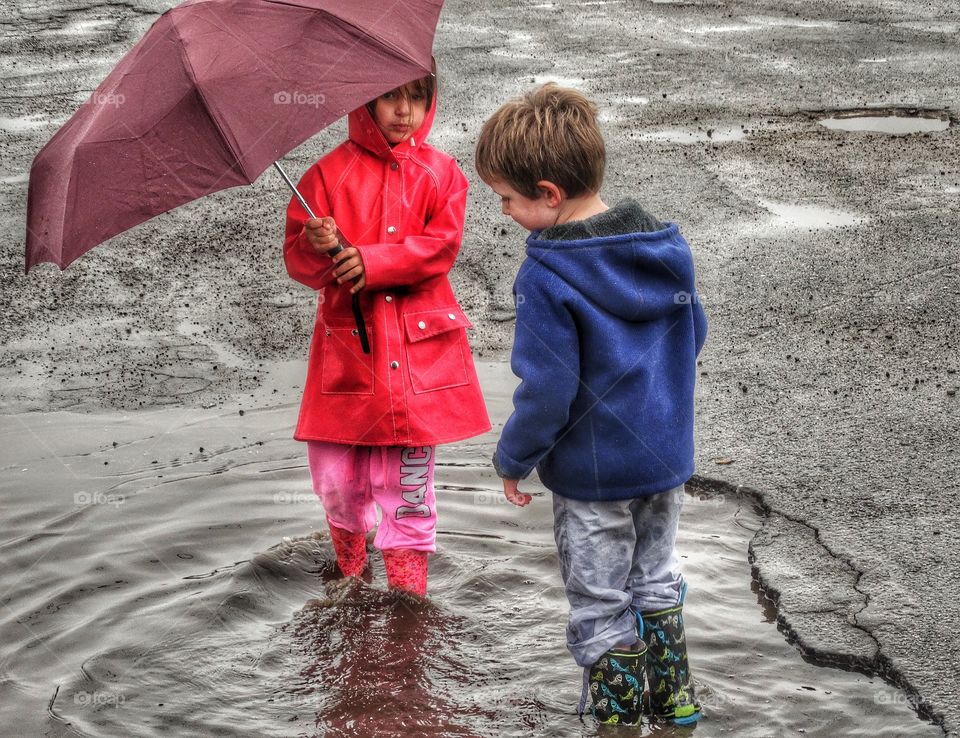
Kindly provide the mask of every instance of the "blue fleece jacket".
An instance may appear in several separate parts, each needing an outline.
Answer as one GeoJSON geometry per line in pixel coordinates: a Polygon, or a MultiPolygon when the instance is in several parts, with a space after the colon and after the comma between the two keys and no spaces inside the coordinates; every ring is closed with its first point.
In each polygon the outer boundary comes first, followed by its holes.
{"type": "Polygon", "coordinates": [[[542,240],[535,231],[527,240],[527,256],[514,283],[517,316],[511,366],[521,383],[514,395],[514,411],[504,427],[494,458],[499,474],[508,478],[525,478],[535,466],[544,485],[556,494],[582,500],[620,500],[661,492],[687,481],[694,472],[693,413],[696,358],[706,338],[707,322],[695,290],[692,254],[675,223],[655,231],[571,240],[542,240]]]}

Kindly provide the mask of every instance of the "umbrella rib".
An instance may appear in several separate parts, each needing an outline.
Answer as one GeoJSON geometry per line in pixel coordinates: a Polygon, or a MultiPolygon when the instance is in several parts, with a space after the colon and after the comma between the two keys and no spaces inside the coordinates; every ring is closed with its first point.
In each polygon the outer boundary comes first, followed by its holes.
{"type": "Polygon", "coordinates": [[[204,109],[208,111],[208,117],[213,123],[241,171],[247,179],[250,179],[239,155],[235,137],[226,125],[221,122],[210,106],[203,89],[198,81],[196,73],[186,51],[185,42],[175,19],[171,17],[171,25],[179,40],[180,56],[186,70],[204,104],[204,109]]]}

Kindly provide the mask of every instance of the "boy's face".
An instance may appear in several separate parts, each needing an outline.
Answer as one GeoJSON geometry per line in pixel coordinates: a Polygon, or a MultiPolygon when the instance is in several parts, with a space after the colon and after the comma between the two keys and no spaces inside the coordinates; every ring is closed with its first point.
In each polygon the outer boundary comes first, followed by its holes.
{"type": "Polygon", "coordinates": [[[391,146],[401,143],[418,130],[423,123],[426,113],[426,96],[411,86],[398,88],[377,98],[374,106],[373,117],[379,128],[391,146]]]}
{"type": "Polygon", "coordinates": [[[547,195],[543,193],[535,199],[528,198],[518,192],[506,182],[496,180],[487,184],[500,197],[502,213],[510,217],[517,223],[529,231],[543,230],[556,224],[558,219],[558,210],[549,204],[547,195]]]}

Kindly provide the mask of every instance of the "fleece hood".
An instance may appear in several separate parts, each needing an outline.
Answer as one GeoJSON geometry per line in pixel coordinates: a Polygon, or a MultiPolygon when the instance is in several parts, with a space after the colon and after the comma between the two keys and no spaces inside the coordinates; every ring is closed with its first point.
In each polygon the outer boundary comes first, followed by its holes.
{"type": "Polygon", "coordinates": [[[607,312],[627,321],[649,321],[668,316],[684,305],[689,305],[695,292],[694,266],[691,252],[676,224],[666,224],[661,230],[575,240],[546,240],[539,238],[540,232],[534,232],[527,239],[527,255],[607,312]]]}

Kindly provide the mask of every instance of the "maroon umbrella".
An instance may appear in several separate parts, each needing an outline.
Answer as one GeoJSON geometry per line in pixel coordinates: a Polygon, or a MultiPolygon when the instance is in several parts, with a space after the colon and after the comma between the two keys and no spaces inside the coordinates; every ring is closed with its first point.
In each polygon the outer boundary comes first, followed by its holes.
{"type": "Polygon", "coordinates": [[[164,13],[34,159],[29,184],[25,267],[49,260],[63,268],[101,242],[156,215],[213,192],[253,182],[272,163],[324,127],[378,95],[431,72],[431,46],[442,0],[419,0],[415,3],[374,0],[190,0],[164,13]]]}

